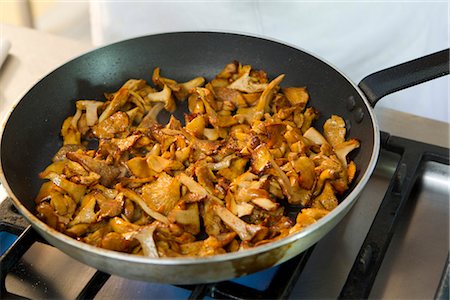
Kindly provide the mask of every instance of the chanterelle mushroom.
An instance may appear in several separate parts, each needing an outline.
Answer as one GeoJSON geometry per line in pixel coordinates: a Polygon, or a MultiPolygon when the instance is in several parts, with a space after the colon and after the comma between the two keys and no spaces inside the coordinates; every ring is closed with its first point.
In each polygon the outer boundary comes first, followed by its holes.
{"type": "Polygon", "coordinates": [[[164,106],[166,110],[171,112],[175,111],[176,107],[176,105],[172,95],[172,91],[169,87],[168,85],[164,85],[164,89],[158,92],[150,93],[146,97],[148,101],[153,102],[160,102],[164,103],[164,106]]]}
{"type": "Polygon", "coordinates": [[[264,237],[268,232],[268,228],[260,225],[249,224],[245,222],[236,216],[224,207],[216,205],[214,208],[215,213],[221,218],[223,222],[229,226],[238,234],[241,239],[245,241],[249,241],[253,239],[257,235],[264,237]]]}
{"type": "Polygon", "coordinates": [[[268,85],[266,85],[258,101],[255,106],[248,108],[238,108],[237,113],[237,117],[243,117],[250,124],[261,119],[263,117],[264,113],[268,111],[270,103],[272,99],[282,80],[284,79],[285,75],[283,74],[277,77],[271,81],[268,85]]]}
{"type": "Polygon", "coordinates": [[[335,115],[332,115],[325,123],[323,127],[324,127],[324,135],[328,142],[334,147],[339,144],[343,143],[345,140],[346,131],[345,124],[344,120],[340,117],[335,115]]]}
{"type": "Polygon", "coordinates": [[[88,126],[92,126],[96,124],[98,121],[98,109],[104,105],[104,102],[92,100],[81,100],[76,102],[76,106],[78,110],[85,110],[86,112],[86,123],[88,126]]]}
{"type": "Polygon", "coordinates": [[[101,176],[100,181],[103,185],[108,186],[114,181],[121,172],[119,168],[108,164],[106,161],[98,159],[93,158],[85,154],[77,152],[69,152],[66,154],[67,158],[68,158],[79,163],[89,170],[91,170],[101,176]]]}
{"type": "Polygon", "coordinates": [[[349,153],[355,149],[359,148],[360,144],[358,140],[354,139],[350,139],[350,140],[343,142],[339,144],[334,147],[334,150],[337,156],[344,166],[347,166],[347,158],[346,158],[349,153]]]}
{"type": "Polygon", "coordinates": [[[267,86],[267,83],[259,83],[255,82],[256,80],[250,76],[251,67],[249,66],[245,66],[246,69],[242,76],[237,79],[229,85],[228,84],[228,88],[237,90],[248,93],[262,92],[267,86]]]}

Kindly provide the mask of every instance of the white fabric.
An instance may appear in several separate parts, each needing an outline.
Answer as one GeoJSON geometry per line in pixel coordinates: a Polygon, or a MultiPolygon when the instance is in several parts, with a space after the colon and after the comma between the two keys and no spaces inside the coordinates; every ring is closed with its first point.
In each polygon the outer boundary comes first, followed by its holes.
{"type": "MultiPolygon", "coordinates": [[[[91,1],[91,20],[93,41],[95,45],[102,45],[132,37],[161,32],[199,30],[228,31],[255,34],[291,44],[316,54],[332,64],[356,83],[369,74],[384,68],[449,47],[449,2],[345,2],[261,1],[115,1],[91,1]]],[[[448,76],[386,97],[380,101],[379,105],[442,121],[449,122],[449,81],[448,76]]]]}
{"type": "Polygon", "coordinates": [[[8,57],[9,50],[11,46],[11,42],[9,40],[2,38],[0,41],[0,69],[3,64],[3,63],[6,59],[7,55],[8,57]]]}

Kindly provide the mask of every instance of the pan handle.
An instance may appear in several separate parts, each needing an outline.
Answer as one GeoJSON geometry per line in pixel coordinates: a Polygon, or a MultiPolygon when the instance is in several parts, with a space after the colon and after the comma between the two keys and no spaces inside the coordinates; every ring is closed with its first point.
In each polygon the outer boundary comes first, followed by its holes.
{"type": "Polygon", "coordinates": [[[416,59],[379,71],[369,75],[362,79],[358,86],[364,92],[372,107],[374,107],[379,99],[387,95],[406,88],[449,74],[449,57],[450,53],[449,48],[417,59],[416,59]]]}

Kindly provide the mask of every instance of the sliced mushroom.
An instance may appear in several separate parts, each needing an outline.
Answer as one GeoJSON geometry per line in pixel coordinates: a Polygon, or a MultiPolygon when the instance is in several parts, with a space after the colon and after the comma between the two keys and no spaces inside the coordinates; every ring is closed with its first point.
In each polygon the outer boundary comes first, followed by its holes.
{"type": "Polygon", "coordinates": [[[126,239],[132,239],[132,238],[136,239],[140,242],[143,252],[144,256],[158,258],[159,256],[156,244],[154,238],[154,233],[157,228],[159,223],[156,221],[151,224],[147,226],[143,226],[133,232],[123,234],[126,239]]]}
{"type": "Polygon", "coordinates": [[[85,110],[86,112],[86,121],[88,126],[92,126],[96,124],[98,121],[98,109],[102,107],[105,103],[103,102],[92,100],[80,100],[76,102],[76,106],[78,110],[85,110]]]}
{"type": "Polygon", "coordinates": [[[129,222],[119,217],[114,217],[109,220],[109,224],[114,232],[121,233],[121,234],[128,233],[133,233],[138,230],[139,230],[140,226],[129,222]]]}
{"type": "Polygon", "coordinates": [[[328,143],[328,142],[322,134],[317,130],[313,127],[311,127],[302,135],[317,145],[320,145],[328,143]]]}
{"type": "Polygon", "coordinates": [[[205,79],[202,77],[197,77],[183,83],[178,83],[177,85],[179,88],[179,90],[174,92],[175,95],[178,101],[184,101],[194,88],[202,86],[205,82],[205,79]]]}
{"type": "Polygon", "coordinates": [[[332,115],[324,124],[323,128],[324,130],[324,136],[329,143],[334,147],[344,142],[345,140],[346,131],[345,122],[342,118],[336,115],[332,115]]]}
{"type": "Polygon", "coordinates": [[[107,138],[113,138],[120,134],[125,133],[131,124],[129,116],[126,112],[116,112],[105,119],[99,123],[92,127],[92,131],[95,136],[100,139],[107,138]]]}
{"type": "Polygon", "coordinates": [[[190,233],[195,235],[200,232],[200,217],[199,212],[198,203],[194,202],[195,203],[181,203],[174,208],[169,214],[168,217],[171,222],[181,225],[186,231],[190,233]]]}
{"type": "Polygon", "coordinates": [[[186,138],[191,143],[192,147],[206,154],[207,155],[211,155],[216,153],[220,146],[224,145],[223,141],[214,141],[199,139],[185,130],[186,129],[182,129],[181,131],[182,133],[186,138]]]}
{"type": "Polygon", "coordinates": [[[123,207],[124,203],[123,194],[119,193],[118,196],[113,199],[111,199],[105,196],[100,192],[97,192],[95,195],[99,208],[99,212],[98,219],[99,221],[106,218],[115,217],[121,214],[123,207]]]}
{"type": "Polygon", "coordinates": [[[298,106],[303,110],[306,106],[307,103],[309,99],[309,95],[305,87],[288,87],[282,89],[283,93],[289,101],[291,105],[298,106]]]}
{"type": "Polygon", "coordinates": [[[95,211],[96,199],[94,195],[90,194],[89,194],[85,197],[88,197],[88,199],[83,201],[84,203],[80,210],[76,215],[74,219],[69,223],[69,226],[71,226],[82,223],[88,223],[86,224],[95,223],[97,220],[97,215],[98,215],[95,211]]]}
{"type": "Polygon", "coordinates": [[[141,209],[151,217],[165,224],[169,224],[167,217],[156,211],[152,209],[148,206],[143,198],[138,194],[132,190],[123,187],[119,184],[115,186],[119,191],[123,193],[126,197],[133,201],[138,205],[139,205],[141,209]]]}
{"type": "Polygon", "coordinates": [[[118,167],[110,165],[105,161],[103,160],[93,158],[85,154],[78,152],[67,152],[67,158],[74,161],[79,163],[89,170],[93,171],[101,176],[100,183],[105,186],[110,186],[122,171],[118,167]]]}
{"type": "Polygon", "coordinates": [[[55,173],[51,173],[46,177],[49,179],[53,182],[53,184],[60,188],[69,194],[76,203],[79,203],[84,195],[87,189],[88,188],[84,185],[74,183],[66,179],[63,175],[59,175],[55,173]]]}
{"type": "Polygon", "coordinates": [[[151,126],[157,123],[157,117],[159,113],[164,107],[164,103],[157,103],[153,105],[148,112],[143,118],[141,121],[138,126],[142,128],[151,128],[151,126]]]}
{"type": "Polygon", "coordinates": [[[163,90],[159,91],[160,92],[149,93],[146,97],[147,100],[151,102],[159,102],[164,103],[164,107],[167,111],[171,112],[175,111],[176,107],[175,101],[172,95],[172,91],[169,87],[168,85],[164,85],[164,86],[163,90]]]}
{"type": "Polygon", "coordinates": [[[272,211],[276,210],[279,206],[279,204],[267,198],[264,198],[260,197],[258,198],[254,198],[250,201],[252,202],[258,206],[268,211],[272,211]]]}
{"type": "Polygon", "coordinates": [[[292,234],[300,231],[312,224],[316,222],[320,219],[325,216],[329,213],[329,211],[325,209],[315,208],[305,208],[301,210],[301,211],[297,216],[296,220],[296,224],[289,230],[289,233],[292,234]]]}
{"type": "Polygon", "coordinates": [[[254,206],[247,202],[241,202],[236,204],[236,212],[235,214],[240,218],[244,216],[251,215],[254,209],[254,206]]]}
{"type": "Polygon", "coordinates": [[[335,146],[334,149],[336,155],[344,166],[346,167],[347,165],[347,155],[352,151],[360,147],[360,144],[358,140],[354,139],[349,140],[341,143],[335,146]]]}
{"type": "Polygon", "coordinates": [[[249,224],[239,218],[229,211],[229,210],[222,206],[215,205],[214,208],[215,213],[222,219],[222,221],[235,231],[243,241],[249,241],[256,237],[256,236],[263,237],[267,234],[269,228],[259,225],[249,224]]]}
{"type": "Polygon", "coordinates": [[[251,93],[259,92],[263,91],[267,86],[267,83],[256,83],[254,77],[253,79],[250,75],[251,68],[247,68],[247,69],[243,74],[242,76],[237,79],[229,85],[228,84],[228,88],[238,90],[242,92],[251,93]]]}
{"type": "Polygon", "coordinates": [[[77,127],[72,124],[73,117],[68,117],[63,123],[62,127],[61,128],[61,135],[63,138],[63,145],[77,145],[81,144],[81,134],[77,127]]]}
{"type": "Polygon", "coordinates": [[[148,205],[156,211],[166,215],[176,206],[180,199],[180,182],[177,177],[173,177],[164,172],[162,172],[155,181],[145,184],[142,188],[142,197],[148,205]]]}
{"type": "Polygon", "coordinates": [[[271,81],[268,85],[266,85],[258,101],[255,106],[248,108],[239,108],[236,113],[237,113],[236,117],[242,121],[245,120],[250,124],[256,121],[261,119],[265,112],[269,111],[269,105],[272,99],[278,88],[278,86],[284,78],[286,76],[283,74],[277,77],[271,81]]]}
{"type": "Polygon", "coordinates": [[[313,199],[312,203],[312,207],[314,208],[318,208],[325,209],[329,211],[330,211],[337,207],[338,203],[338,201],[336,197],[335,192],[332,186],[329,182],[326,182],[322,191],[320,195],[313,199]]]}
{"type": "Polygon", "coordinates": [[[202,197],[207,197],[217,204],[223,205],[223,204],[222,200],[211,194],[201,185],[195,181],[195,180],[190,177],[189,177],[184,173],[179,173],[178,177],[181,183],[188,188],[190,192],[198,195],[202,197]]]}
{"type": "Polygon", "coordinates": [[[128,101],[129,93],[128,89],[124,88],[121,88],[115,95],[113,99],[107,107],[100,116],[98,121],[99,123],[105,120],[116,112],[128,101]]]}

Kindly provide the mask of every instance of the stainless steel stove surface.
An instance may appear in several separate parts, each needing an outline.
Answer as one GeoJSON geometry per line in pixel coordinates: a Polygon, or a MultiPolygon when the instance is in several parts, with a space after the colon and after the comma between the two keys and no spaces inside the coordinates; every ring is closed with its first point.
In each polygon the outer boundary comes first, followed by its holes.
{"type": "MultiPolygon", "coordinates": [[[[7,232],[20,233],[18,227],[6,229],[5,219],[2,223],[2,251],[7,251],[2,257],[2,299],[17,296],[33,299],[45,298],[62,299],[186,299],[231,298],[237,299],[260,298],[289,298],[293,299],[334,298],[369,298],[423,299],[437,298],[448,299],[449,247],[449,215],[450,175],[448,157],[448,149],[412,141],[383,134],[383,146],[375,172],[355,205],[345,219],[317,244],[299,256],[277,267],[227,282],[195,286],[176,286],[135,281],[99,272],[70,258],[57,249],[40,241],[35,242],[39,237],[29,227],[25,232],[25,245],[22,251],[19,246],[3,247],[16,237],[7,232]],[[14,255],[10,252],[19,252],[19,257],[11,262],[6,260],[14,255]]],[[[2,202],[3,213],[10,203],[2,202]]],[[[3,218],[10,219],[12,214],[8,213],[3,218]]]]}

